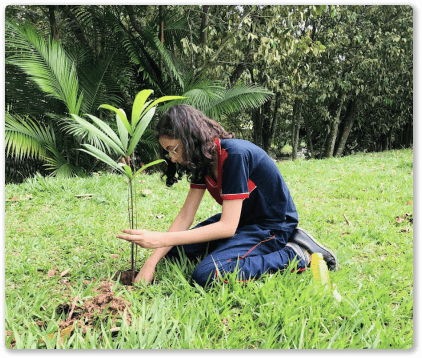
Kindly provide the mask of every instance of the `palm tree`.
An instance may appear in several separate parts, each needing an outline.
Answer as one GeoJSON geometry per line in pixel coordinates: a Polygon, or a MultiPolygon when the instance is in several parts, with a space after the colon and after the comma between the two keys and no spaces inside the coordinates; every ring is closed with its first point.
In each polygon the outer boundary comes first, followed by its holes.
{"type": "MultiPolygon", "coordinates": [[[[8,77],[8,85],[9,89],[6,93],[9,102],[8,121],[6,128],[6,137],[15,144],[9,146],[10,153],[14,155],[21,153],[30,156],[36,146],[42,146],[46,143],[38,135],[44,124],[48,123],[51,132],[62,137],[67,136],[62,130],[61,125],[69,121],[69,115],[83,113],[98,102],[100,86],[104,86],[103,78],[108,66],[104,65],[109,62],[109,58],[98,65],[97,71],[93,71],[89,81],[84,82],[79,79],[75,62],[57,41],[47,41],[37,33],[33,27],[27,23],[20,27],[8,18],[6,24],[6,66],[19,69],[14,71],[15,75],[8,77]],[[39,101],[39,107],[45,111],[48,104],[54,103],[52,112],[42,113],[38,112],[33,101],[30,110],[31,117],[36,117],[38,121],[27,119],[29,125],[22,132],[22,118],[16,114],[29,102],[24,101],[30,96],[29,91],[33,90],[35,85],[35,93],[39,101]],[[27,90],[16,91],[19,86],[18,81],[23,79],[31,85],[24,88],[27,90]],[[28,138],[33,128],[31,146],[21,146],[28,138]]],[[[74,148],[80,146],[84,133],[82,135],[60,141],[71,147],[54,145],[50,141],[49,146],[42,156],[48,163],[54,174],[63,175],[81,174],[82,171],[78,164],[78,155],[75,156],[74,148]]],[[[97,145],[101,142],[98,138],[88,136],[90,141],[97,145]]],[[[55,142],[55,135],[51,139],[55,142]]]]}

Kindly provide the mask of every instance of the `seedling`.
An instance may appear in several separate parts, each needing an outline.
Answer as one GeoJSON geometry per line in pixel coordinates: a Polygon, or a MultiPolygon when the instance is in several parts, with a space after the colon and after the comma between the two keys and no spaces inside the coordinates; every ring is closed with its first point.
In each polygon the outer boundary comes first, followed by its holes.
{"type": "MultiPolygon", "coordinates": [[[[116,113],[116,120],[118,132],[116,133],[102,120],[92,115],[86,114],[93,120],[94,124],[76,115],[72,114],[73,118],[84,129],[101,140],[107,150],[113,151],[121,156],[120,163],[114,160],[102,150],[90,144],[82,144],[87,149],[80,149],[107,164],[114,169],[122,173],[128,179],[128,208],[129,224],[131,229],[136,229],[137,224],[135,211],[133,185],[135,177],[150,166],[157,164],[164,160],[156,160],[136,170],[133,158],[135,149],[145,130],[152,119],[158,104],[162,102],[184,98],[179,96],[165,96],[152,101],[146,102],[148,98],[153,92],[152,90],[142,90],[136,97],[133,104],[131,118],[131,124],[128,120],[124,111],[107,104],[100,105],[99,108],[111,110],[116,113]]],[[[131,243],[131,283],[134,279],[135,271],[134,243],[131,243]]]]}

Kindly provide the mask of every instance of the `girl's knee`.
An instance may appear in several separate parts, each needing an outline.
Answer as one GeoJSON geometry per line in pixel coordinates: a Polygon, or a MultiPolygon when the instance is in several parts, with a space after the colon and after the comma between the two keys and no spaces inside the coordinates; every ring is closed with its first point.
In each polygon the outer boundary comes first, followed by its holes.
{"type": "Polygon", "coordinates": [[[195,269],[192,275],[192,280],[196,282],[198,284],[203,287],[205,287],[207,283],[211,282],[215,277],[216,268],[212,265],[203,265],[199,264],[195,269]]]}
{"type": "Polygon", "coordinates": [[[230,273],[234,272],[237,265],[237,260],[230,260],[227,262],[218,262],[218,263],[213,260],[207,258],[199,264],[195,269],[192,275],[192,280],[196,281],[200,286],[204,287],[213,280],[217,278],[223,278],[226,273],[230,273]]]}

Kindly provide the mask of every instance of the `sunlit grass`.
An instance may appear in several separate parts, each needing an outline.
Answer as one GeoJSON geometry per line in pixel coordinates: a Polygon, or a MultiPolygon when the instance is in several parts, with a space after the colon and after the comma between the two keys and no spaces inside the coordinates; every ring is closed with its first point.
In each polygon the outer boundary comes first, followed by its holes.
{"type": "MultiPolygon", "coordinates": [[[[100,323],[84,335],[78,328],[63,343],[47,339],[47,335],[58,331],[58,321],[66,318],[64,314],[59,315],[57,308],[77,296],[82,300],[92,297],[99,283],[112,278],[116,271],[130,269],[130,244],[114,238],[127,224],[127,184],[120,175],[101,174],[85,179],[33,178],[20,185],[6,185],[5,193],[6,203],[5,234],[5,282],[6,294],[5,333],[6,348],[13,342],[13,348],[264,348],[380,348],[410,349],[413,344],[413,225],[408,219],[398,224],[395,219],[407,213],[413,214],[413,154],[411,150],[356,155],[338,159],[285,161],[277,163],[289,187],[300,215],[300,225],[336,253],[339,260],[339,271],[330,273],[330,278],[343,299],[338,303],[330,292],[320,295],[309,271],[298,275],[290,273],[267,275],[248,283],[237,283],[233,275],[227,284],[217,282],[205,290],[189,281],[195,262],[170,263],[164,260],[158,264],[155,284],[148,286],[140,283],[132,289],[116,284],[113,290],[131,303],[132,324],[128,326],[122,318],[118,334],[110,332],[111,322],[100,323]],[[59,274],[69,268],[69,274],[62,278],[59,274]],[[56,275],[47,277],[50,270],[55,270],[56,275]],[[74,197],[81,194],[93,194],[89,197],[74,197]]],[[[136,186],[139,228],[162,231],[167,229],[183,204],[188,188],[186,180],[168,189],[157,174],[140,176],[136,186]]],[[[195,224],[218,212],[220,208],[207,193],[195,220],[195,224]]],[[[138,249],[138,268],[151,251],[138,249]]]]}

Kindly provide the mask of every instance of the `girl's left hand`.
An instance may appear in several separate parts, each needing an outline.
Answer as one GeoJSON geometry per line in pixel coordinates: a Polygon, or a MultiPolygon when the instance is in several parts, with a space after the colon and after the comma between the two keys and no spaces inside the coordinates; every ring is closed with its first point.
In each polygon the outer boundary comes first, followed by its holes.
{"type": "Polygon", "coordinates": [[[160,233],[146,230],[141,230],[123,229],[122,232],[129,235],[117,235],[116,237],[127,241],[132,242],[144,248],[158,248],[163,246],[161,242],[160,233]]]}

